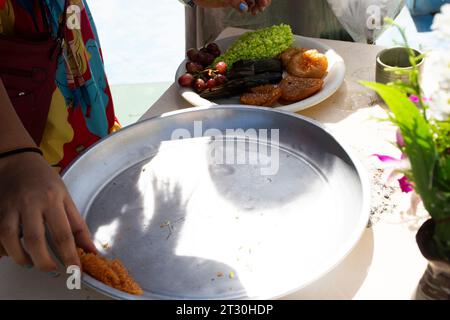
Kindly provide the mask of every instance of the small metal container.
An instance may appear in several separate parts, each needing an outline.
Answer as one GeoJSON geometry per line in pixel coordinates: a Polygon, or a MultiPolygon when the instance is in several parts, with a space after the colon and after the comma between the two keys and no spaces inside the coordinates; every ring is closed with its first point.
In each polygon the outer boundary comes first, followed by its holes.
{"type": "MultiPolygon", "coordinates": [[[[394,68],[401,68],[405,70],[413,70],[409,59],[408,49],[403,47],[394,47],[382,51],[377,55],[376,64],[376,82],[386,84],[399,80],[405,83],[409,83],[409,76],[406,74],[399,74],[393,71],[394,68]]],[[[423,65],[424,60],[422,59],[418,65],[420,71],[422,71],[423,65]]],[[[422,53],[414,49],[413,50],[418,57],[422,53]]]]}

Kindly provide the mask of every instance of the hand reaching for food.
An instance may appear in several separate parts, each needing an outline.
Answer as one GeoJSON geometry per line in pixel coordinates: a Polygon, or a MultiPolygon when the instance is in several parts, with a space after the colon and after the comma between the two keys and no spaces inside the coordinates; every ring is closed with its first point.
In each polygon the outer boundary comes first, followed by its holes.
{"type": "Polygon", "coordinates": [[[252,4],[249,4],[249,12],[255,15],[260,12],[264,11],[266,8],[270,6],[271,2],[271,0],[254,0],[252,1],[247,1],[247,3],[252,2],[253,2],[253,6],[250,5],[252,4]]]}
{"type": "Polygon", "coordinates": [[[89,251],[95,252],[95,247],[92,241],[86,224],[82,219],[63,182],[55,170],[50,167],[43,157],[35,153],[23,153],[0,160],[0,174],[1,178],[0,189],[0,255],[7,255],[18,264],[28,268],[35,267],[52,275],[57,274],[58,264],[52,257],[48,247],[46,233],[47,227],[57,253],[65,266],[80,265],[76,250],[77,245],[89,251]]]}
{"type": "Polygon", "coordinates": [[[201,7],[218,8],[224,8],[228,7],[233,8],[242,13],[250,13],[254,15],[264,10],[271,4],[271,0],[194,0],[195,4],[201,7]]]}

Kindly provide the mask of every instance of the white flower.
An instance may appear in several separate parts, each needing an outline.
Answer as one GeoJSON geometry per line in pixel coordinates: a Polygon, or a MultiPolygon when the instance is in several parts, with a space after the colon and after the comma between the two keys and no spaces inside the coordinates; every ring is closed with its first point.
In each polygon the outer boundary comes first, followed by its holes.
{"type": "Polygon", "coordinates": [[[429,110],[433,118],[438,119],[436,120],[444,121],[450,119],[450,92],[438,91],[440,92],[437,92],[433,95],[429,104],[429,110]]]}
{"type": "MultiPolygon", "coordinates": [[[[439,50],[432,51],[427,57],[427,66],[423,75],[422,82],[425,94],[432,100],[429,102],[430,114],[433,118],[442,121],[450,120],[450,55],[444,43],[443,47],[439,50]]],[[[446,43],[450,43],[450,4],[446,4],[441,7],[441,13],[436,14],[432,27],[432,29],[438,32],[439,36],[445,39],[446,43]]]]}
{"type": "Polygon", "coordinates": [[[450,120],[450,56],[448,52],[444,50],[435,50],[427,54],[426,63],[422,75],[422,79],[421,83],[425,96],[430,99],[428,103],[430,116],[441,121],[450,120]]]}
{"type": "Polygon", "coordinates": [[[446,4],[441,7],[441,13],[435,15],[435,17],[431,28],[439,33],[441,37],[446,38],[450,38],[450,4],[446,4]]]}

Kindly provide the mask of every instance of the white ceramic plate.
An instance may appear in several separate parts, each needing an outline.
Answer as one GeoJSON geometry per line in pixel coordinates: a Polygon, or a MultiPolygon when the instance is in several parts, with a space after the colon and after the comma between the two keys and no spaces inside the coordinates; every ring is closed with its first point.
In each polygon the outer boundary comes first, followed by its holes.
{"type": "MultiPolygon", "coordinates": [[[[296,112],[309,108],[325,100],[335,93],[340,87],[344,81],[346,69],[343,58],[339,55],[331,48],[314,39],[300,36],[294,36],[294,42],[293,46],[307,48],[316,49],[320,52],[326,54],[329,64],[328,74],[324,79],[324,86],[321,91],[310,97],[299,102],[288,105],[281,105],[277,106],[278,109],[287,111],[296,112]]],[[[188,102],[192,105],[198,107],[206,107],[216,105],[239,104],[239,96],[223,99],[211,101],[203,98],[190,88],[184,88],[178,85],[179,91],[180,95],[188,102]]],[[[223,52],[239,38],[236,36],[215,41],[223,52]]],[[[175,82],[178,84],[178,78],[186,72],[185,67],[187,60],[184,60],[180,65],[176,73],[175,82]]]]}

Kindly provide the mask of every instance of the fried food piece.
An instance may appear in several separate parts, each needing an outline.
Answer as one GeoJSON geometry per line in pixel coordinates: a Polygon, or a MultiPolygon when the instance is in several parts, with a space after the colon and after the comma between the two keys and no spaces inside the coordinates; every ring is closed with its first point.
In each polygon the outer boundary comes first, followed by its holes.
{"type": "Polygon", "coordinates": [[[302,53],[310,49],[298,48],[293,48],[293,47],[284,51],[280,56],[280,58],[282,62],[284,68],[287,68],[288,65],[293,56],[299,53],[302,53]]]}
{"type": "Polygon", "coordinates": [[[241,96],[240,100],[241,104],[247,105],[262,106],[269,107],[273,107],[276,103],[281,95],[281,93],[278,97],[274,97],[270,94],[263,94],[249,93],[245,93],[241,96]]]}
{"type": "Polygon", "coordinates": [[[252,93],[257,93],[262,94],[273,93],[274,91],[278,91],[279,87],[278,85],[269,84],[267,85],[263,85],[251,88],[250,91],[252,93]]]}
{"type": "Polygon", "coordinates": [[[301,78],[293,76],[288,76],[281,81],[280,86],[282,93],[281,100],[291,103],[300,101],[309,97],[313,95],[321,89],[324,83],[323,79],[301,78]]]}
{"type": "Polygon", "coordinates": [[[79,255],[83,270],[85,272],[97,280],[113,288],[135,295],[142,295],[143,291],[139,285],[134,280],[120,261],[116,259],[112,260],[102,257],[98,254],[88,253],[84,252],[82,248],[78,248],[78,255],[79,255]]]}
{"type": "Polygon", "coordinates": [[[328,59],[324,54],[320,53],[316,50],[311,49],[306,51],[295,53],[285,67],[289,74],[299,77],[304,78],[314,78],[321,79],[326,75],[328,67],[328,59]]]}
{"type": "Polygon", "coordinates": [[[282,94],[281,88],[277,85],[265,85],[252,88],[249,93],[245,93],[240,97],[241,104],[250,105],[273,107],[278,101],[282,94]]]}
{"type": "Polygon", "coordinates": [[[285,66],[285,69],[292,58],[295,54],[299,53],[300,48],[289,48],[281,53],[279,57],[281,60],[284,68],[285,66]]]}

